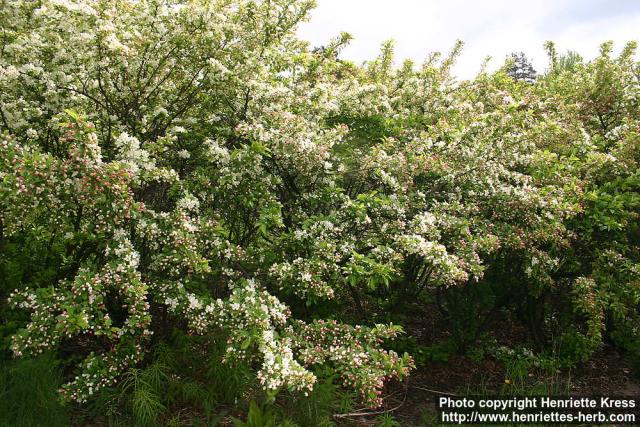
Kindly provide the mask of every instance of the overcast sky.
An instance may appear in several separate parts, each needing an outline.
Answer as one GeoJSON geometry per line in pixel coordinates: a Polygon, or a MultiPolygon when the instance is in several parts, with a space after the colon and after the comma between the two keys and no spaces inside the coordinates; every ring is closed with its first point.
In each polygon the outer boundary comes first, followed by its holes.
{"type": "Polygon", "coordinates": [[[310,22],[303,23],[298,32],[299,36],[317,46],[323,45],[342,31],[350,32],[355,38],[341,56],[359,63],[376,56],[383,41],[389,39],[396,40],[396,51],[399,61],[408,57],[421,62],[428,52],[436,50],[448,52],[457,38],[465,41],[465,48],[454,71],[460,78],[474,77],[486,55],[492,56],[492,68],[500,66],[509,52],[522,51],[531,58],[537,71],[543,71],[548,63],[542,44],[547,40],[555,41],[559,51],[571,49],[590,59],[597,55],[599,45],[605,40],[614,40],[617,52],[627,41],[640,39],[640,0],[532,0],[528,1],[498,0],[317,0],[318,6],[312,13],[310,22]]]}

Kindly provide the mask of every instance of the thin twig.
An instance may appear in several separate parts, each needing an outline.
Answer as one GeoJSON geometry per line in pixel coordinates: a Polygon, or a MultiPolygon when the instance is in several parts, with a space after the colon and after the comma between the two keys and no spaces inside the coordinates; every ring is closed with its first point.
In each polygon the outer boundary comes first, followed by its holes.
{"type": "Polygon", "coordinates": [[[365,416],[380,415],[389,413],[397,410],[404,405],[407,395],[407,390],[405,387],[405,391],[402,402],[396,406],[390,409],[379,411],[360,412],[363,410],[357,412],[341,414],[334,414],[333,417],[336,418],[348,418],[365,416]]]}
{"type": "Polygon", "coordinates": [[[436,394],[446,395],[451,396],[457,396],[457,395],[453,393],[445,392],[440,391],[426,388],[417,386],[410,386],[410,388],[418,389],[424,391],[430,392],[436,394]]]}
{"type": "Polygon", "coordinates": [[[405,403],[404,399],[400,404],[393,408],[386,410],[381,411],[365,412],[358,412],[342,414],[334,414],[333,417],[336,418],[347,418],[365,416],[380,415],[388,413],[395,411],[401,407],[405,403]]]}

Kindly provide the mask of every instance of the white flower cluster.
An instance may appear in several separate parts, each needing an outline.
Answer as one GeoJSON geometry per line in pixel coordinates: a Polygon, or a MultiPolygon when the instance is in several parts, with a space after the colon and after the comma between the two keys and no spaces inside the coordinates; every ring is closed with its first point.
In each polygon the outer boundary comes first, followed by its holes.
{"type": "Polygon", "coordinates": [[[148,328],[150,324],[149,305],[147,301],[147,286],[142,282],[137,269],[139,257],[126,237],[124,231],[115,232],[113,244],[107,247],[104,254],[109,261],[101,271],[94,272],[86,268],[80,270],[73,281],[62,281],[56,289],[39,289],[34,292],[28,289],[11,294],[11,302],[15,305],[32,311],[31,321],[24,330],[14,336],[12,346],[13,351],[18,356],[29,353],[38,354],[59,344],[62,339],[71,339],[80,335],[101,336],[111,342],[115,352],[92,353],[83,361],[81,374],[63,388],[63,398],[82,402],[99,389],[114,384],[124,368],[140,361],[143,356],[142,347],[152,333],[148,328]],[[129,315],[121,326],[114,326],[105,303],[107,295],[114,292],[121,297],[129,315]]]}
{"type": "Polygon", "coordinates": [[[410,254],[415,254],[420,256],[426,264],[431,266],[436,271],[436,275],[442,283],[449,285],[458,282],[462,282],[468,280],[468,274],[464,269],[460,267],[461,263],[459,258],[449,253],[444,245],[439,243],[427,240],[420,235],[414,234],[412,235],[403,235],[398,237],[398,244],[406,251],[410,254]]]}
{"type": "Polygon", "coordinates": [[[289,313],[287,308],[273,296],[260,289],[254,280],[244,280],[232,286],[233,292],[227,300],[218,299],[208,303],[201,300],[195,295],[186,291],[183,286],[164,286],[165,295],[170,292],[174,296],[166,296],[164,301],[173,313],[184,316],[188,319],[190,328],[199,333],[204,333],[214,326],[221,327],[228,331],[229,337],[225,360],[229,363],[238,360],[261,360],[261,367],[258,373],[258,379],[266,389],[275,390],[285,386],[297,390],[311,390],[315,381],[315,376],[304,368],[294,359],[290,339],[278,336],[276,328],[285,326],[289,313]]]}
{"type": "Polygon", "coordinates": [[[114,140],[114,144],[118,153],[116,159],[122,162],[133,175],[137,176],[142,173],[147,174],[156,169],[155,162],[148,151],[141,148],[140,142],[136,137],[130,136],[127,132],[123,132],[114,140]]]}

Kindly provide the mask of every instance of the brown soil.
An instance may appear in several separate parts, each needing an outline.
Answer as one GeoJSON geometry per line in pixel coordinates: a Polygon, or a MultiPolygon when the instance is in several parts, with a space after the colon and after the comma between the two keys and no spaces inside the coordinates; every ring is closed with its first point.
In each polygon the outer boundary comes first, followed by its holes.
{"type": "MultiPolygon", "coordinates": [[[[505,377],[505,367],[499,362],[490,357],[486,357],[479,361],[463,355],[451,355],[446,362],[425,362],[414,371],[404,384],[393,384],[388,387],[384,406],[378,412],[388,411],[403,426],[428,426],[437,425],[436,399],[447,394],[461,396],[486,395],[517,395],[517,390],[505,377]]],[[[551,374],[547,372],[530,372],[523,386],[527,391],[536,386],[540,389],[555,390],[556,394],[576,396],[622,396],[640,398],[640,372],[635,372],[631,362],[610,345],[595,353],[589,361],[574,369],[551,374]]],[[[446,328],[437,315],[424,314],[419,324],[407,325],[410,335],[416,337],[419,342],[427,345],[447,338],[446,328]]],[[[488,334],[489,339],[494,339],[500,345],[526,342],[526,329],[509,319],[497,319],[488,334]]],[[[352,417],[340,418],[339,424],[354,426],[375,426],[379,415],[365,416],[359,414],[352,417]]]]}

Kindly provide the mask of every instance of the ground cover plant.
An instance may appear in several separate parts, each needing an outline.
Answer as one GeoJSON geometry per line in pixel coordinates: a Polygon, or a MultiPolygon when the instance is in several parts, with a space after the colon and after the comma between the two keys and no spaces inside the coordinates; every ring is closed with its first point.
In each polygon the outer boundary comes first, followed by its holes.
{"type": "Polygon", "coordinates": [[[614,56],[612,43],[603,43],[599,57],[589,61],[547,45],[550,66],[544,74],[514,71],[514,59],[496,72],[480,71],[475,80],[457,81],[449,72],[463,45],[459,43],[447,55],[433,54],[422,64],[394,64],[393,43],[384,44],[379,56],[361,66],[339,58],[350,37],[343,33],[324,47],[315,49],[297,38],[294,30],[314,6],[308,0],[118,1],[65,0],[0,2],[0,329],[3,362],[0,406],[6,425],[32,425],[40,412],[24,411],[31,401],[54,423],[144,425],[236,422],[240,425],[330,425],[354,408],[380,408],[392,385],[406,382],[415,368],[460,353],[502,361],[515,351],[533,366],[558,370],[578,368],[604,347],[617,349],[640,369],[640,74],[634,42],[614,56]],[[427,313],[436,313],[447,339],[421,344],[415,327],[427,313]],[[510,348],[487,344],[487,334],[499,320],[522,327],[510,348]]]}

